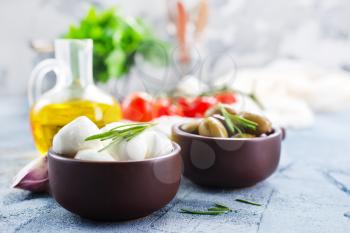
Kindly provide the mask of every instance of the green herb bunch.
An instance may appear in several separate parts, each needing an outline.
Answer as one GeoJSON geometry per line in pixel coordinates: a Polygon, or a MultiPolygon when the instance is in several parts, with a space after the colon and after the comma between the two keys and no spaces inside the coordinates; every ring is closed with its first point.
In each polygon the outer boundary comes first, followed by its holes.
{"type": "Polygon", "coordinates": [[[98,10],[92,6],[85,16],[81,20],[78,25],[71,25],[67,33],[64,34],[64,38],[75,39],[85,39],[89,38],[93,40],[94,44],[93,55],[93,68],[95,81],[100,82],[106,82],[112,77],[121,77],[128,73],[135,62],[135,55],[140,54],[144,59],[157,65],[164,64],[164,55],[168,56],[168,45],[164,42],[156,38],[150,29],[140,18],[130,19],[123,16],[114,7],[103,10],[98,10]]]}

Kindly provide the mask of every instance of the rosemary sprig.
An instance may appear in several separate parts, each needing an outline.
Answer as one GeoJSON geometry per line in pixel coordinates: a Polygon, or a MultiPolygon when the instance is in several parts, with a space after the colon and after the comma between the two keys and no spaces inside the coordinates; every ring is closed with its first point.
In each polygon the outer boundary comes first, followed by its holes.
{"type": "Polygon", "coordinates": [[[225,109],[222,105],[220,105],[220,109],[227,125],[230,132],[233,134],[235,133],[235,126],[231,120],[230,115],[225,109]]]}
{"type": "Polygon", "coordinates": [[[235,201],[247,204],[258,206],[262,206],[262,204],[257,203],[250,201],[242,199],[236,199],[235,201]]]}
{"type": "Polygon", "coordinates": [[[257,123],[246,119],[237,115],[235,115],[229,114],[231,121],[235,124],[239,126],[237,127],[242,127],[244,131],[244,129],[247,129],[256,130],[256,128],[258,125],[257,123]]]}
{"type": "Polygon", "coordinates": [[[222,204],[216,203],[215,202],[215,207],[218,208],[220,208],[226,210],[232,210],[230,208],[222,204]]]}
{"type": "Polygon", "coordinates": [[[181,209],[180,213],[192,214],[203,215],[220,215],[225,213],[227,212],[221,211],[201,211],[191,210],[185,209],[181,209]]]}
{"type": "Polygon", "coordinates": [[[215,203],[214,207],[208,208],[209,211],[232,211],[230,208],[221,204],[215,203]]]}
{"type": "Polygon", "coordinates": [[[135,137],[141,133],[148,128],[149,128],[155,125],[152,123],[132,123],[130,124],[125,124],[117,126],[103,133],[90,136],[85,139],[85,141],[96,140],[104,141],[110,139],[111,141],[110,143],[98,151],[100,152],[106,149],[112,145],[113,144],[121,141],[124,140],[128,141],[135,137]]]}
{"type": "Polygon", "coordinates": [[[237,131],[241,136],[246,129],[255,130],[258,124],[257,123],[246,119],[237,115],[230,114],[221,104],[220,108],[221,112],[224,117],[226,124],[228,127],[229,131],[233,134],[237,131]]]}
{"type": "Polygon", "coordinates": [[[207,209],[207,211],[195,210],[185,209],[181,209],[180,213],[190,214],[203,215],[219,215],[224,214],[230,212],[232,212],[232,210],[228,207],[221,204],[215,203],[213,207],[207,209]]]}

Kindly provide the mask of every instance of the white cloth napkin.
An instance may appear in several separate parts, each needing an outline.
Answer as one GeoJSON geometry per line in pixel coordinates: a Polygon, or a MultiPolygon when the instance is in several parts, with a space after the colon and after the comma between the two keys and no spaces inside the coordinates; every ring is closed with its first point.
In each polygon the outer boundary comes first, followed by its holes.
{"type": "MultiPolygon", "coordinates": [[[[244,69],[240,70],[234,82],[230,84],[234,89],[246,92],[250,92],[254,91],[259,99],[265,107],[264,113],[276,124],[281,126],[293,128],[303,128],[312,126],[315,112],[326,112],[343,110],[350,107],[350,74],[340,70],[332,70],[324,69],[318,66],[301,62],[286,60],[281,60],[272,63],[264,68],[244,69]]],[[[254,104],[245,104],[245,111],[256,111],[254,104]]]]}

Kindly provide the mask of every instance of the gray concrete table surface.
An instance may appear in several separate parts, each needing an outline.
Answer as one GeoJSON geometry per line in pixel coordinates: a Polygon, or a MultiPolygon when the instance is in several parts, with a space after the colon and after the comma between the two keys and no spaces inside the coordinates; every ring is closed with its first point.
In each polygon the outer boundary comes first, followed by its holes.
{"type": "Polygon", "coordinates": [[[310,129],[295,131],[289,130],[283,146],[282,158],[277,172],[267,180],[249,188],[234,190],[213,190],[197,186],[183,178],[178,194],[166,207],[144,218],[132,221],[122,222],[97,222],[85,219],[71,213],[61,207],[48,195],[37,195],[24,191],[9,188],[12,178],[20,168],[36,156],[32,143],[25,110],[26,106],[21,99],[0,101],[0,109],[8,108],[9,110],[0,113],[1,130],[0,139],[0,232],[134,232],[242,232],[246,233],[255,232],[277,233],[302,232],[314,233],[327,232],[350,232],[350,141],[348,136],[350,127],[349,121],[350,111],[317,115],[315,126],[310,129]],[[219,202],[231,207],[234,211],[227,214],[216,216],[207,216],[191,215],[179,213],[180,208],[207,208],[214,202],[219,202]],[[242,198],[261,203],[261,207],[236,202],[235,198],[242,198]],[[19,106],[20,111],[15,110],[15,106],[19,106]]]}

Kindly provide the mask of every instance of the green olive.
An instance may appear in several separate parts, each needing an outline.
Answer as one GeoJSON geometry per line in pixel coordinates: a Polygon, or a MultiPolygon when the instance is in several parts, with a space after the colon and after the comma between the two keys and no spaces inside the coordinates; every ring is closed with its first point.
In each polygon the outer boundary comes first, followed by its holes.
{"type": "Polygon", "coordinates": [[[223,106],[225,110],[229,113],[233,115],[236,115],[237,113],[232,106],[225,104],[217,104],[219,105],[214,105],[214,106],[210,108],[205,112],[205,116],[208,117],[213,115],[218,114],[222,115],[221,110],[221,106],[223,106]]]}
{"type": "Polygon", "coordinates": [[[241,134],[237,134],[232,137],[237,138],[254,138],[257,136],[253,134],[243,133],[241,134]]]}
{"type": "Polygon", "coordinates": [[[254,122],[258,124],[257,129],[254,131],[249,130],[248,134],[249,133],[254,134],[258,136],[262,134],[271,132],[272,130],[272,125],[270,121],[265,117],[255,114],[247,112],[243,112],[239,114],[246,119],[254,122]]]}
{"type": "Polygon", "coordinates": [[[230,130],[229,129],[229,128],[225,120],[224,116],[217,114],[213,114],[215,115],[210,116],[220,121],[224,126],[228,133],[228,137],[229,137],[233,136],[230,130]]]}
{"type": "Polygon", "coordinates": [[[187,123],[186,123],[181,126],[181,129],[186,132],[194,134],[197,134],[198,133],[198,129],[199,127],[200,121],[192,121],[187,123]]]}
{"type": "Polygon", "coordinates": [[[226,129],[222,123],[218,120],[213,117],[206,117],[208,118],[204,118],[201,122],[198,129],[199,133],[199,135],[211,137],[221,137],[226,138],[228,137],[228,133],[226,129]]]}

